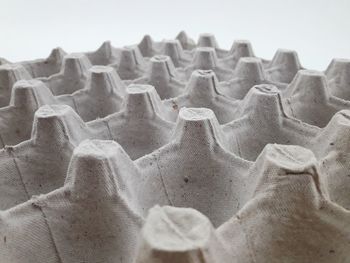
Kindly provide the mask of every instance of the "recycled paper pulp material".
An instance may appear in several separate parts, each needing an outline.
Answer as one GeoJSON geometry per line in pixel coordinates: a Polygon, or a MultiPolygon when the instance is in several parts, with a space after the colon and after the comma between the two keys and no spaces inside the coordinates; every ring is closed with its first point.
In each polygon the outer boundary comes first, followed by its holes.
{"type": "Polygon", "coordinates": [[[350,75],[348,59],[334,58],[324,73],[303,68],[295,51],[280,48],[271,60],[256,56],[249,40],[235,40],[230,50],[221,49],[213,34],[201,34],[195,43],[183,30],[173,39],[154,41],[148,34],[138,44],[115,48],[108,40],[94,51],[67,54],[57,47],[48,58],[14,63],[0,58],[0,199],[0,263],[116,262],[121,263],[185,262],[251,263],[255,262],[322,263],[345,263],[350,257],[350,116],[349,85],[350,75]]]}
{"type": "Polygon", "coordinates": [[[0,247],[0,262],[26,262],[30,263],[49,262],[59,263],[64,262],[130,262],[134,255],[137,242],[137,236],[143,221],[142,217],[137,214],[137,203],[134,199],[134,194],[128,179],[135,171],[128,169],[128,163],[133,163],[119,145],[111,141],[86,141],[74,150],[74,154],[69,166],[68,173],[64,186],[46,195],[34,196],[28,201],[14,208],[1,213],[0,228],[1,234],[6,236],[6,242],[0,247]]]}

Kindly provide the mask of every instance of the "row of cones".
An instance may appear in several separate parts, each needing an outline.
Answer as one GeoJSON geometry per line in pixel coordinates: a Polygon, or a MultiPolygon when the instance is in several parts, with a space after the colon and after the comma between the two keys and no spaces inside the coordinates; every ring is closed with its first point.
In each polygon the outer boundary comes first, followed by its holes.
{"type": "Polygon", "coordinates": [[[0,109],[0,141],[4,148],[0,152],[0,241],[0,262],[58,262],[260,262],[347,262],[350,249],[349,149],[350,105],[348,98],[349,60],[335,59],[324,73],[303,69],[294,51],[279,50],[272,61],[256,58],[248,41],[237,41],[229,52],[219,48],[212,34],[201,35],[197,45],[182,32],[176,40],[155,42],[148,35],[137,45],[119,49],[107,42],[97,51],[66,55],[58,48],[50,59],[11,64],[0,66],[1,105],[10,105],[0,109]]]}
{"type": "MultiPolygon", "coordinates": [[[[0,67],[0,74],[1,86],[9,91],[17,79],[42,78],[53,85],[52,89],[56,95],[72,92],[81,87],[77,86],[67,87],[69,81],[57,88],[56,79],[65,78],[77,81],[84,75],[83,71],[94,65],[109,65],[115,68],[123,80],[133,80],[143,77],[149,71],[158,71],[165,79],[167,74],[186,82],[194,69],[210,69],[214,71],[220,81],[229,81],[236,78],[247,77],[242,75],[250,74],[251,81],[258,79],[268,79],[281,86],[292,81],[296,73],[303,68],[295,51],[281,49],[276,52],[274,58],[270,61],[256,57],[249,42],[241,40],[235,42],[231,50],[226,52],[230,56],[222,58],[213,35],[204,34],[200,37],[196,48],[189,50],[183,48],[185,41],[173,40],[165,40],[161,42],[155,42],[147,35],[140,44],[121,48],[113,48],[110,42],[105,42],[97,51],[68,55],[60,49],[54,49],[51,55],[46,59],[32,61],[32,66],[28,69],[28,62],[21,62],[10,64],[5,64],[0,67]],[[254,58],[261,62],[261,69],[242,68],[238,67],[239,60],[245,57],[254,58]],[[166,67],[160,67],[151,62],[149,66],[150,60],[155,56],[153,62],[158,59],[165,60],[164,56],[169,57],[171,62],[166,63],[166,67]],[[51,73],[45,72],[54,67],[51,73]],[[34,67],[37,73],[32,74],[34,67]],[[170,72],[164,72],[167,68],[170,72]],[[56,76],[50,78],[50,74],[56,76]],[[182,59],[186,61],[181,64],[182,59]]],[[[336,95],[346,99],[350,98],[346,88],[349,83],[349,61],[344,59],[334,59],[325,72],[334,87],[336,95]]],[[[162,100],[164,95],[159,91],[162,100]]]]}
{"type": "MultiPolygon", "coordinates": [[[[81,143],[74,151],[63,187],[44,195],[34,196],[27,202],[0,213],[0,231],[3,241],[0,250],[0,262],[174,262],[284,262],[346,262],[349,255],[350,212],[331,201],[317,160],[311,151],[298,146],[267,145],[245,175],[238,177],[233,167],[226,177],[212,175],[208,184],[208,176],[200,173],[190,175],[187,179],[175,174],[169,175],[164,173],[158,181],[155,175],[142,175],[119,144],[113,141],[88,140],[81,143]],[[159,195],[166,195],[171,205],[180,207],[156,206],[150,209],[146,218],[143,205],[159,195]],[[192,208],[179,208],[185,205],[206,210],[207,216],[192,208]],[[228,218],[219,224],[217,219],[220,215],[228,218]],[[227,207],[225,202],[229,200],[232,206],[235,202],[237,207],[227,207]],[[234,216],[231,212],[232,208],[238,211],[234,216]],[[219,228],[215,229],[212,224],[213,220],[219,228]],[[161,180],[166,189],[160,186],[161,180]],[[180,204],[180,199],[187,202],[180,204]],[[177,180],[183,181],[181,186],[177,180]],[[207,219],[209,213],[212,220],[207,219]]],[[[191,119],[204,118],[187,111],[191,119]]],[[[175,152],[170,158],[177,159],[175,152]]],[[[214,149],[211,154],[220,154],[214,149]]]]}
{"type": "MultiPolygon", "coordinates": [[[[30,138],[34,112],[42,105],[62,104],[71,106],[80,116],[85,121],[92,121],[125,110],[125,105],[129,105],[129,98],[135,96],[133,89],[127,89],[127,83],[123,82],[113,68],[108,66],[93,66],[88,71],[84,87],[70,94],[55,96],[46,83],[40,80],[21,80],[16,82],[11,92],[10,105],[0,109],[1,145],[14,145],[30,138]]],[[[187,84],[179,85],[175,78],[170,78],[161,82],[151,77],[141,78],[131,86],[154,86],[152,93],[153,99],[157,101],[157,110],[166,122],[175,122],[181,107],[204,107],[212,109],[221,124],[226,124],[241,116],[240,109],[245,104],[250,103],[247,98],[252,86],[256,83],[267,86],[274,85],[269,82],[261,80],[252,82],[250,77],[242,77],[231,83],[219,82],[214,71],[208,70],[194,70],[187,84]],[[176,97],[161,101],[157,91],[164,93],[181,94],[176,97]]],[[[300,70],[292,82],[284,88],[279,87],[273,88],[273,92],[278,93],[281,98],[279,103],[283,104],[284,113],[289,116],[300,120],[306,123],[320,127],[325,127],[336,112],[345,109],[350,109],[350,102],[339,98],[332,94],[332,88],[326,76],[321,72],[306,70],[300,70]]],[[[245,72],[255,72],[251,69],[258,69],[259,62],[251,58],[241,58],[242,68],[250,69],[245,72]]],[[[159,70],[154,71],[155,75],[163,71],[159,70]]],[[[162,61],[157,64],[165,66],[162,61]]]]}
{"type": "MultiPolygon", "coordinates": [[[[350,200],[348,196],[349,182],[349,111],[343,110],[334,115],[328,126],[322,129],[307,125],[285,115],[281,107],[279,94],[268,86],[255,86],[248,95],[249,103],[241,109],[241,117],[226,125],[220,125],[212,110],[203,108],[181,108],[176,124],[165,121],[157,110],[157,103],[152,98],[152,89],[148,86],[137,86],[129,89],[137,95],[132,97],[123,112],[97,121],[86,123],[68,106],[63,105],[43,106],[36,112],[31,139],[14,146],[7,146],[0,152],[1,172],[0,197],[1,209],[7,209],[25,201],[33,195],[49,192],[61,186],[64,180],[73,149],[86,139],[100,139],[117,141],[141,170],[144,177],[153,178],[153,183],[144,188],[148,190],[155,186],[154,193],[160,187],[164,187],[162,174],[174,178],[181,176],[180,185],[186,185],[187,175],[200,174],[206,178],[203,188],[214,173],[213,180],[226,178],[236,173],[239,177],[243,176],[267,144],[272,143],[299,145],[308,148],[314,152],[325,175],[324,179],[332,200],[347,209],[350,209],[350,200]]],[[[174,192],[181,204],[190,206],[186,201],[186,189],[181,187],[174,192]]],[[[162,200],[171,205],[166,194],[162,193],[153,197],[151,204],[158,204],[162,200]]],[[[234,201],[231,196],[233,192],[229,189],[224,192],[228,202],[234,201]]],[[[215,224],[222,223],[220,211],[216,211],[217,219],[211,218],[215,224]]],[[[231,215],[235,212],[227,208],[223,213],[231,215]]],[[[196,208],[208,215],[211,211],[196,208]]],[[[229,204],[232,209],[236,206],[229,204]]]]}

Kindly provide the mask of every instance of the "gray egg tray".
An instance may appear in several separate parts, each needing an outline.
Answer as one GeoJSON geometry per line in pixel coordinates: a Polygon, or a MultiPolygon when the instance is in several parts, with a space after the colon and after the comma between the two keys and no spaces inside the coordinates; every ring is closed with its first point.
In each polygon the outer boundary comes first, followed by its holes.
{"type": "Polygon", "coordinates": [[[54,49],[48,58],[13,63],[0,58],[0,209],[0,263],[161,263],[225,262],[242,263],[311,263],[350,263],[350,59],[334,59],[324,72],[303,68],[295,51],[279,49],[271,61],[255,56],[250,41],[236,40],[229,51],[220,48],[213,34],[201,34],[196,44],[183,31],[173,40],[154,41],[148,34],[138,44],[117,48],[105,41],[97,51],[67,53],[59,48],[54,49]]]}

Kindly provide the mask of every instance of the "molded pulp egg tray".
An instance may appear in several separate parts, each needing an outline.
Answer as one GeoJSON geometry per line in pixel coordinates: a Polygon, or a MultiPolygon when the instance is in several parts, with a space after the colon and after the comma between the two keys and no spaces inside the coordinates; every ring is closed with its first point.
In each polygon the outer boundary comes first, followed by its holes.
{"type": "Polygon", "coordinates": [[[350,60],[335,58],[324,72],[303,69],[295,51],[279,49],[271,61],[256,57],[249,41],[236,40],[230,50],[221,50],[212,34],[201,34],[197,44],[182,31],[175,39],[156,42],[146,35],[138,45],[116,48],[107,42],[94,52],[68,54],[59,48],[53,50],[49,58],[13,63],[0,59],[0,218],[0,263],[184,263],[188,262],[245,263],[350,263],[350,60]]]}

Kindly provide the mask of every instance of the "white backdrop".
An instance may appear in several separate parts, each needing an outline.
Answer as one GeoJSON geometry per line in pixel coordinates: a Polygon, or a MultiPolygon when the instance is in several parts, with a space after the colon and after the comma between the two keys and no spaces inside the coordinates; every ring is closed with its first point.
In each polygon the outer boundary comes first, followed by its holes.
{"type": "Polygon", "coordinates": [[[105,40],[111,40],[114,46],[120,46],[139,42],[144,34],[148,33],[156,40],[175,37],[178,32],[183,29],[192,37],[197,40],[199,34],[207,32],[214,33],[221,47],[226,48],[230,47],[234,39],[249,39],[252,43],[256,55],[266,58],[271,58],[278,47],[296,50],[304,67],[321,70],[325,69],[333,57],[341,57],[350,58],[350,0],[220,0],[212,1],[204,0],[200,1],[182,0],[171,1],[163,0],[147,0],[143,1],[129,0],[100,0],[96,1],[88,0],[0,0],[0,56],[12,61],[30,59],[47,56],[52,48],[60,46],[68,52],[95,50],[105,40]]]}

